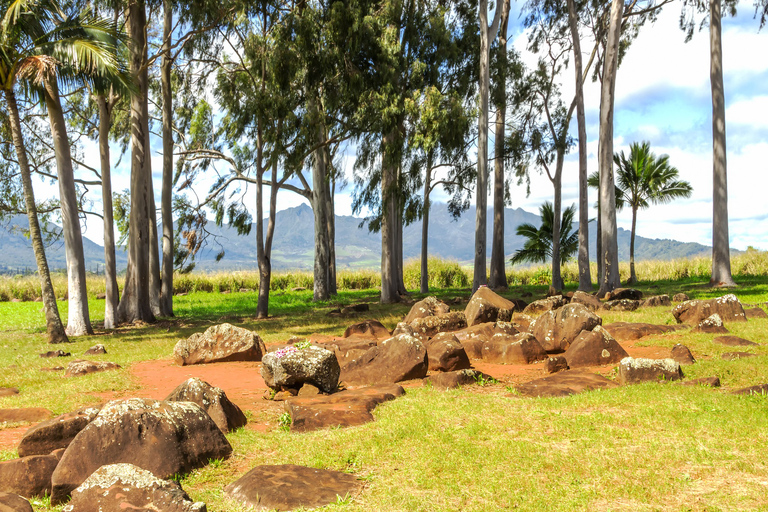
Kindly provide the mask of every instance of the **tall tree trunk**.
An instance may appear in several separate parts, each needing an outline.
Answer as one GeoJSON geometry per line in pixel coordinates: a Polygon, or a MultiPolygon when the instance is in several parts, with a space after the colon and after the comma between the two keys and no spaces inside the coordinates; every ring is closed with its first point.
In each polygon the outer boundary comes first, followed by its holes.
{"type": "MultiPolygon", "coordinates": [[[[396,198],[397,223],[395,225],[396,230],[395,247],[394,253],[396,257],[396,269],[395,274],[397,282],[397,289],[400,296],[409,295],[404,283],[404,269],[403,246],[403,229],[404,225],[403,212],[403,206],[400,201],[400,197],[399,194],[396,198]]],[[[400,170],[398,170],[398,180],[399,178],[400,170]]]]}
{"type": "MultiPolygon", "coordinates": [[[[151,158],[147,158],[145,162],[147,167],[146,174],[147,178],[146,183],[148,190],[147,194],[148,202],[147,208],[149,235],[149,267],[150,305],[153,315],[158,316],[162,315],[160,304],[161,285],[159,243],[158,239],[156,206],[151,165],[151,158]]],[[[149,127],[147,123],[146,130],[147,137],[146,148],[151,148],[149,137],[149,127]]],[[[148,104],[147,106],[146,118],[148,123],[148,104]]]]}
{"type": "Polygon", "coordinates": [[[618,261],[617,228],[615,202],[615,190],[613,168],[613,120],[614,96],[621,30],[621,23],[624,5],[623,0],[613,0],[610,15],[610,22],[605,53],[602,86],[601,90],[600,129],[598,157],[600,169],[600,191],[602,226],[602,246],[603,254],[598,256],[604,259],[604,277],[598,293],[600,297],[620,286],[620,279],[618,261]]]}
{"type": "Polygon", "coordinates": [[[101,167],[104,234],[105,268],[105,306],[104,329],[114,329],[117,325],[117,308],[119,301],[119,291],[117,281],[113,210],[111,176],[111,169],[109,139],[109,134],[111,127],[111,107],[105,95],[99,94],[96,99],[99,107],[99,142],[101,167]]]}
{"type": "Polygon", "coordinates": [[[128,264],[123,295],[118,307],[118,321],[130,323],[136,321],[151,322],[155,319],[149,305],[149,229],[148,208],[149,202],[146,170],[145,159],[149,158],[149,149],[146,145],[145,101],[148,93],[148,72],[144,65],[147,61],[146,36],[146,17],[144,0],[132,0],[128,6],[127,25],[131,43],[130,70],[138,89],[131,97],[130,123],[131,127],[131,206],[129,222],[129,247],[128,264]]]}
{"type": "Polygon", "coordinates": [[[420,269],[420,293],[425,294],[429,292],[428,252],[428,238],[429,216],[431,205],[430,196],[432,173],[432,159],[431,155],[427,162],[427,166],[424,187],[422,222],[421,256],[420,269]]]}
{"type": "Polygon", "coordinates": [[[172,132],[173,100],[171,84],[171,72],[172,62],[170,52],[173,19],[172,0],[164,0],[164,53],[161,66],[162,111],[163,119],[162,133],[163,145],[163,162],[161,204],[162,226],[162,269],[160,303],[160,315],[165,316],[173,316],[173,224],[172,200],[173,178],[173,136],[172,132]]]}
{"type": "MultiPolygon", "coordinates": [[[[315,150],[312,178],[312,204],[314,216],[315,249],[314,268],[314,292],[313,299],[317,301],[326,300],[330,297],[328,263],[328,236],[326,202],[327,179],[329,164],[327,157],[328,153],[323,145],[315,150]]],[[[316,142],[322,145],[325,141],[324,129],[321,122],[317,105],[314,105],[314,111],[318,116],[316,131],[316,142]]]]}
{"type": "MultiPolygon", "coordinates": [[[[597,232],[596,243],[596,256],[598,279],[598,284],[602,283],[605,277],[604,270],[604,261],[602,247],[602,209],[600,206],[600,201],[598,197],[597,209],[596,232],[597,232]]],[[[598,194],[599,196],[599,189],[598,194]]]]}
{"type": "Polygon", "coordinates": [[[383,138],[381,191],[382,203],[381,238],[381,303],[387,303],[400,302],[400,297],[398,290],[396,276],[396,261],[395,250],[397,211],[397,164],[394,157],[389,153],[396,153],[393,147],[396,142],[396,134],[394,130],[383,138]]]}
{"type": "Polygon", "coordinates": [[[46,327],[49,343],[60,343],[69,341],[60,317],[56,300],[54,289],[52,284],[37,213],[31,176],[22,134],[20,118],[15,95],[12,89],[5,89],[6,102],[8,106],[12,137],[22,178],[22,183],[32,245],[36,261],[41,284],[41,292],[46,320],[46,327]]]}
{"type": "Polygon", "coordinates": [[[713,224],[712,273],[710,285],[715,286],[735,286],[731,271],[729,241],[726,146],[726,129],[722,64],[721,19],[721,0],[710,0],[710,74],[712,101],[713,151],[713,224]]]}
{"type": "Polygon", "coordinates": [[[66,331],[69,336],[93,334],[89,316],[84,255],[73,169],[69,142],[66,129],[66,123],[60,101],[57,81],[48,79],[45,84],[45,100],[49,118],[56,158],[61,205],[61,212],[67,264],[68,288],[68,320],[66,331]]]}
{"type": "Polygon", "coordinates": [[[553,182],[554,188],[554,205],[553,228],[552,253],[552,287],[558,291],[562,291],[564,286],[561,274],[561,232],[562,228],[561,224],[562,216],[562,172],[564,160],[564,148],[559,148],[557,152],[556,168],[553,182]]]}
{"type": "MultiPolygon", "coordinates": [[[[256,318],[261,319],[268,318],[269,296],[271,281],[271,261],[269,255],[266,254],[266,249],[264,237],[263,194],[263,175],[265,171],[263,167],[263,137],[261,123],[257,130],[257,151],[256,160],[257,164],[256,205],[256,227],[257,249],[257,259],[259,271],[259,285],[256,318]]],[[[278,187],[275,181],[274,170],[273,173],[273,180],[272,191],[276,191],[278,187]]],[[[270,210],[270,223],[272,220],[270,210]]],[[[317,260],[317,254],[314,259],[317,260]]]]}
{"type": "Polygon", "coordinates": [[[631,229],[630,252],[630,276],[628,284],[633,284],[637,282],[637,279],[635,271],[635,260],[634,255],[635,245],[636,227],[637,207],[633,205],[632,210],[632,224],[631,229]]]}
{"type": "Polygon", "coordinates": [[[583,69],[582,58],[578,28],[578,20],[574,0],[567,0],[569,12],[569,25],[573,43],[575,76],[578,135],[579,161],[579,239],[578,260],[579,282],[578,290],[583,291],[591,291],[592,287],[589,254],[589,230],[588,225],[589,221],[587,152],[587,143],[583,89],[583,69]]]}
{"type": "MultiPolygon", "coordinates": [[[[328,286],[330,295],[337,295],[335,239],[335,212],[333,196],[335,187],[335,178],[329,176],[326,191],[327,239],[328,241],[328,286]]],[[[332,164],[332,158],[328,153],[328,162],[332,164]]],[[[329,148],[326,146],[326,152],[329,152],[329,148]]],[[[325,137],[328,138],[327,132],[325,137]]]]}

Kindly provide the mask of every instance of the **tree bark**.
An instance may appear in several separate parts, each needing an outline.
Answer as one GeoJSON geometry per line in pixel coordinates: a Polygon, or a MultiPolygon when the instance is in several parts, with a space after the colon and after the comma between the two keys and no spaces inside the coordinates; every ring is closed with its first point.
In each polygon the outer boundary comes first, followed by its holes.
{"type": "Polygon", "coordinates": [[[66,123],[60,101],[57,82],[52,79],[45,82],[45,99],[55,151],[58,174],[58,181],[60,194],[62,225],[65,243],[68,283],[68,320],[66,331],[69,336],[93,334],[89,316],[85,264],[77,200],[70,146],[66,129],[66,123]]]}
{"type": "Polygon", "coordinates": [[[633,205],[632,210],[632,224],[631,229],[630,252],[630,277],[627,284],[633,284],[637,282],[637,279],[635,271],[635,264],[634,253],[635,245],[636,227],[637,207],[633,205]]]}
{"type": "Polygon", "coordinates": [[[105,264],[105,306],[104,329],[114,329],[117,325],[117,309],[119,301],[119,291],[117,281],[113,210],[111,176],[111,169],[109,139],[109,134],[111,127],[111,105],[104,94],[99,94],[96,99],[99,107],[99,140],[102,186],[105,264]]]}
{"type": "MultiPolygon", "coordinates": [[[[335,240],[335,213],[333,195],[335,183],[335,179],[329,177],[326,189],[326,205],[327,227],[328,255],[328,286],[330,295],[337,295],[335,240]]],[[[330,155],[328,155],[328,163],[332,161],[330,155]]],[[[329,150],[326,146],[326,152],[329,150]]]]}
{"type": "MultiPolygon", "coordinates": [[[[395,198],[397,221],[395,225],[396,231],[396,236],[394,246],[394,250],[396,265],[395,273],[397,289],[400,296],[408,295],[408,292],[405,286],[404,281],[403,234],[404,221],[403,216],[403,207],[400,201],[399,193],[395,198]]],[[[398,181],[400,178],[401,169],[398,169],[398,181]]]]}
{"type": "Polygon", "coordinates": [[[575,75],[578,136],[579,162],[579,247],[578,251],[579,291],[591,291],[592,287],[589,254],[589,230],[588,226],[589,220],[587,152],[587,143],[583,89],[583,69],[582,58],[578,28],[578,20],[574,0],[567,0],[569,12],[569,23],[573,46],[575,75]]]}
{"type": "Polygon", "coordinates": [[[562,291],[564,286],[561,274],[561,246],[560,241],[561,237],[562,203],[562,172],[564,160],[564,148],[558,148],[557,155],[555,174],[553,182],[554,188],[554,204],[552,252],[552,287],[558,291],[562,291]]]}
{"type": "Polygon", "coordinates": [[[392,147],[395,143],[396,135],[394,129],[383,138],[381,191],[382,205],[381,236],[381,303],[392,303],[400,301],[396,278],[396,265],[395,248],[397,215],[396,204],[397,186],[396,179],[397,173],[395,160],[389,153],[394,151],[392,147]]]}
{"type": "Polygon", "coordinates": [[[155,320],[149,304],[149,228],[148,209],[149,201],[145,159],[149,159],[149,148],[146,144],[145,102],[148,94],[148,74],[145,65],[147,59],[146,36],[146,17],[144,0],[132,0],[128,6],[127,25],[131,43],[130,70],[138,89],[131,97],[130,117],[131,131],[131,206],[129,222],[129,245],[128,264],[123,295],[118,307],[118,321],[131,323],[137,321],[151,322],[155,320]]]}
{"type": "Polygon", "coordinates": [[[30,170],[23,141],[20,118],[15,95],[13,89],[5,89],[5,94],[8,107],[12,138],[15,148],[22,179],[22,183],[32,245],[38,269],[41,285],[41,292],[46,320],[46,328],[49,343],[60,343],[69,341],[60,317],[45,253],[43,241],[38,219],[30,170]]]}
{"type": "Polygon", "coordinates": [[[429,292],[428,254],[428,238],[429,216],[431,205],[430,199],[432,163],[432,159],[428,158],[426,173],[425,177],[423,202],[422,225],[421,256],[420,269],[420,293],[425,294],[429,292]]]}
{"type": "Polygon", "coordinates": [[[325,131],[320,119],[319,108],[316,103],[311,107],[317,116],[316,123],[316,142],[321,145],[315,152],[312,179],[312,204],[314,216],[314,233],[315,247],[314,270],[314,289],[313,300],[318,301],[329,300],[330,292],[328,281],[329,274],[328,269],[328,235],[326,201],[327,180],[329,164],[327,157],[328,153],[322,145],[325,142],[325,131]]]}
{"type": "Polygon", "coordinates": [[[721,19],[721,0],[710,0],[710,74],[712,101],[713,153],[713,224],[712,273],[710,285],[715,286],[736,286],[731,273],[729,241],[726,143],[726,129],[722,64],[721,19]]]}
{"type": "MultiPolygon", "coordinates": [[[[148,202],[147,207],[149,242],[149,275],[150,305],[153,315],[158,316],[162,315],[160,307],[161,281],[160,283],[160,258],[157,225],[156,204],[154,194],[151,160],[149,154],[145,161],[146,168],[146,173],[147,198],[148,202]]],[[[146,147],[149,151],[151,147],[149,136],[149,119],[148,104],[145,104],[145,112],[147,125],[145,127],[146,139],[146,147]]]]}
{"type": "Polygon", "coordinates": [[[617,229],[615,202],[615,190],[613,168],[613,120],[614,96],[621,30],[621,22],[624,5],[623,0],[613,0],[610,15],[610,22],[605,53],[603,76],[601,91],[600,128],[598,157],[600,169],[600,191],[602,226],[602,255],[597,255],[604,260],[604,277],[598,293],[600,297],[620,286],[618,260],[617,229]]]}
{"type": "Polygon", "coordinates": [[[163,169],[161,199],[162,233],[162,268],[160,302],[160,315],[165,316],[173,316],[173,265],[174,261],[173,244],[173,215],[172,208],[173,170],[173,136],[172,132],[173,100],[171,82],[171,72],[172,62],[170,52],[171,41],[172,17],[173,12],[171,0],[164,0],[164,53],[161,66],[162,111],[163,119],[162,133],[163,145],[163,169]]]}

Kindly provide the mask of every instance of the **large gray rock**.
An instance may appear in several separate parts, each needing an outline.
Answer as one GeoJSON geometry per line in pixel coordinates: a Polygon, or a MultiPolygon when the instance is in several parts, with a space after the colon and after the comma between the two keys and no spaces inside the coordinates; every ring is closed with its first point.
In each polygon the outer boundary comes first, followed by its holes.
{"type": "Polygon", "coordinates": [[[683,379],[683,373],[680,364],[673,359],[652,359],[627,357],[622,359],[619,365],[619,381],[623,384],[632,384],[646,382],[673,381],[683,379]]]}
{"type": "Polygon", "coordinates": [[[484,344],[482,356],[483,360],[490,363],[501,364],[528,364],[547,359],[547,354],[540,344],[533,335],[526,333],[521,333],[514,335],[500,333],[494,335],[489,341],[484,344]]]}
{"type": "Polygon", "coordinates": [[[185,340],[179,340],[174,349],[174,359],[177,365],[188,365],[232,361],[260,361],[266,350],[264,343],[257,333],[225,323],[208,328],[204,333],[196,333],[185,340]]]}
{"type": "Polygon", "coordinates": [[[241,409],[229,399],[224,391],[198,378],[190,378],[181,384],[165,398],[165,401],[174,402],[191,402],[195,403],[205,410],[222,432],[226,433],[246,425],[247,420],[241,409]]]}
{"type": "Polygon", "coordinates": [[[530,325],[529,330],[547,352],[552,353],[564,352],[582,331],[591,331],[597,326],[602,324],[602,319],[583,305],[578,303],[566,305],[556,310],[545,312],[530,325]]]}
{"type": "Polygon", "coordinates": [[[652,296],[644,300],[641,307],[652,307],[671,306],[672,302],[668,294],[664,294],[662,295],[652,296]]]}
{"type": "Polygon", "coordinates": [[[275,389],[292,388],[299,389],[305,383],[313,384],[326,393],[333,393],[338,387],[340,368],[335,353],[327,349],[317,346],[311,346],[300,349],[293,346],[289,346],[277,351],[268,353],[262,359],[261,375],[269,387],[275,389]]]}
{"type": "Polygon", "coordinates": [[[122,462],[130,463],[150,471],[159,478],[168,478],[208,464],[209,460],[228,458],[232,451],[230,444],[208,414],[196,404],[189,402],[170,402],[135,398],[109,402],[99,413],[75,438],[68,446],[52,477],[51,503],[56,505],[63,501],[95,471],[104,465],[122,462]]]}
{"type": "Polygon", "coordinates": [[[602,309],[602,304],[598,298],[591,294],[581,291],[574,291],[570,301],[571,304],[580,304],[584,306],[593,311],[596,311],[602,309]]]}
{"type": "Polygon", "coordinates": [[[423,317],[415,319],[409,324],[418,335],[422,337],[431,337],[442,332],[450,332],[460,330],[467,327],[467,321],[463,312],[451,312],[443,314],[423,317]]]}
{"type": "Polygon", "coordinates": [[[445,372],[471,368],[470,362],[465,350],[462,345],[452,333],[439,333],[427,342],[426,346],[428,357],[428,369],[432,371],[438,371],[445,372]]]}
{"type": "Polygon", "coordinates": [[[420,340],[407,334],[400,334],[382,342],[345,366],[341,371],[340,381],[348,385],[370,385],[392,383],[425,377],[428,369],[428,359],[426,347],[420,340]]]}
{"type": "Polygon", "coordinates": [[[570,346],[564,355],[570,368],[574,368],[588,366],[596,366],[617,363],[629,355],[620,344],[601,326],[597,326],[591,331],[583,331],[570,346]]]}
{"type": "Polygon", "coordinates": [[[150,472],[134,465],[125,463],[103,465],[87,478],[78,488],[73,491],[70,503],[64,508],[64,512],[120,512],[133,511],[192,512],[207,512],[205,503],[192,501],[177,482],[157,478],[150,472]]]}
{"type": "Polygon", "coordinates": [[[560,295],[553,296],[531,302],[522,312],[528,315],[537,315],[549,311],[555,310],[560,308],[567,304],[567,299],[560,295]]]}
{"type": "Polygon", "coordinates": [[[67,413],[34,426],[28,430],[23,436],[18,447],[18,453],[20,457],[27,457],[33,455],[46,455],[57,449],[66,448],[78,433],[90,423],[97,415],[102,407],[88,407],[71,413],[67,413]]]}
{"type": "Polygon", "coordinates": [[[676,320],[680,323],[698,324],[709,317],[714,314],[718,314],[723,322],[746,321],[746,316],[742,305],[736,296],[732,294],[728,294],[715,299],[703,300],[691,300],[680,303],[672,309],[672,313],[676,320]]]}
{"type": "Polygon", "coordinates": [[[449,313],[450,307],[446,304],[433,296],[429,296],[422,300],[415,303],[403,321],[407,324],[411,324],[414,320],[427,317],[443,315],[449,313]]]}
{"type": "Polygon", "coordinates": [[[473,295],[466,307],[464,313],[469,327],[482,323],[493,322],[498,321],[500,310],[505,318],[509,318],[515,307],[514,303],[502,297],[494,292],[489,288],[485,286],[481,286],[473,295]]]}
{"type": "Polygon", "coordinates": [[[118,364],[110,362],[100,361],[99,362],[86,360],[76,360],[71,362],[67,366],[65,376],[67,377],[80,376],[93,373],[121,368],[118,364]]]}

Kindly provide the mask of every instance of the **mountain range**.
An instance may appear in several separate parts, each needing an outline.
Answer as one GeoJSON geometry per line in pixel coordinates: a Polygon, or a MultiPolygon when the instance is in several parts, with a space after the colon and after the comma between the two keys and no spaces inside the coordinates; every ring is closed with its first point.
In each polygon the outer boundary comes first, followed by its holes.
{"type": "MultiPolygon", "coordinates": [[[[273,270],[294,269],[311,270],[313,265],[314,231],[314,218],[311,208],[306,204],[277,212],[272,258],[273,270]]],[[[438,203],[432,206],[429,229],[429,254],[471,265],[474,257],[474,238],[475,210],[473,206],[455,221],[449,213],[446,204],[438,203]]],[[[255,229],[247,236],[239,236],[233,228],[216,226],[211,223],[206,227],[212,234],[207,246],[196,255],[196,269],[206,271],[247,270],[257,268],[255,229]],[[216,263],[215,257],[223,249],[225,257],[216,263]]],[[[361,226],[362,219],[350,216],[336,216],[336,252],[338,269],[378,269],[380,262],[381,234],[369,232],[367,226],[361,226]]],[[[11,226],[27,227],[26,216],[18,216],[5,223],[5,229],[0,229],[0,273],[36,268],[30,242],[18,230],[8,231],[11,226]]],[[[711,252],[710,248],[701,244],[646,238],[638,236],[636,240],[635,260],[664,260],[705,255],[711,252]]],[[[525,239],[515,234],[516,227],[522,223],[540,224],[539,216],[519,208],[507,208],[505,212],[505,254],[509,257],[524,245],[525,239]]],[[[403,229],[403,247],[404,259],[408,260],[420,257],[421,233],[421,220],[403,229]]],[[[85,237],[84,244],[87,270],[103,270],[104,248],[85,237]]],[[[47,253],[50,268],[55,269],[65,268],[63,242],[57,241],[48,246],[47,253]]],[[[630,231],[618,228],[619,260],[629,260],[630,231]]],[[[590,225],[590,256],[595,259],[595,225],[593,221],[590,225]]],[[[117,249],[118,270],[124,269],[127,261],[125,250],[117,249]]],[[[488,223],[488,258],[491,250],[492,216],[489,210],[488,223]]],[[[48,226],[55,231],[58,227],[48,226]]]]}

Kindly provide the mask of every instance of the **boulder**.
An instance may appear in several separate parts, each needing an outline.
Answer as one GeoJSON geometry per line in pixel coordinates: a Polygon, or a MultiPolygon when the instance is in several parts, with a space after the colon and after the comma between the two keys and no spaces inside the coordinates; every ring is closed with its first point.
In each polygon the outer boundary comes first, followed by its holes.
{"type": "Polygon", "coordinates": [[[516,386],[516,389],[521,395],[531,397],[562,397],[598,389],[608,389],[618,387],[617,383],[606,378],[601,375],[577,370],[567,370],[523,384],[516,386]]]}
{"type": "Polygon", "coordinates": [[[275,389],[292,388],[298,389],[305,383],[310,383],[315,385],[326,393],[333,393],[338,387],[340,367],[334,352],[318,346],[311,346],[300,349],[293,346],[289,346],[277,351],[268,353],[262,359],[261,375],[268,387],[275,389]]]}
{"type": "Polygon", "coordinates": [[[746,358],[757,357],[758,354],[747,352],[742,352],[738,351],[736,352],[729,352],[721,354],[721,359],[730,361],[735,360],[746,358]]]}
{"type": "Polygon", "coordinates": [[[446,304],[433,296],[429,296],[422,300],[415,303],[403,321],[407,324],[411,324],[414,320],[432,316],[439,316],[449,313],[450,307],[446,304]]]}
{"type": "Polygon", "coordinates": [[[191,402],[195,403],[205,410],[222,432],[226,433],[246,425],[247,420],[241,409],[229,399],[224,391],[198,378],[190,378],[181,384],[166,397],[164,401],[173,402],[191,402]]]}
{"type": "Polygon", "coordinates": [[[745,315],[747,319],[761,319],[768,318],[768,314],[760,307],[752,307],[754,308],[745,309],[745,315]]]}
{"type": "Polygon", "coordinates": [[[488,375],[473,369],[465,369],[457,371],[444,372],[431,375],[424,379],[425,383],[431,385],[433,388],[441,390],[455,389],[461,386],[477,384],[479,380],[488,380],[492,378],[488,375]]]}
{"type": "Polygon", "coordinates": [[[523,311],[524,314],[529,315],[536,315],[561,308],[567,303],[566,299],[561,295],[558,295],[531,302],[523,311]]]}
{"type": "Polygon", "coordinates": [[[26,457],[34,455],[46,455],[57,449],[66,448],[80,431],[86,427],[99,413],[101,407],[87,407],[74,412],[64,414],[34,426],[25,432],[18,446],[18,453],[20,457],[26,457]]]}
{"type": "Polygon", "coordinates": [[[19,394],[19,389],[17,388],[0,387],[0,397],[9,396],[11,396],[19,394]]]}
{"type": "Polygon", "coordinates": [[[16,494],[0,491],[0,512],[34,512],[34,511],[30,503],[24,498],[16,494]]]}
{"type": "Polygon", "coordinates": [[[226,496],[240,504],[243,510],[247,509],[288,511],[300,508],[307,509],[320,507],[337,502],[339,498],[344,498],[349,495],[355,495],[361,488],[361,483],[353,474],[293,465],[264,465],[255,467],[236,481],[225,487],[224,491],[226,496]]]}
{"type": "Polygon", "coordinates": [[[72,492],[72,498],[68,505],[64,507],[63,512],[121,512],[128,511],[207,512],[205,503],[192,501],[176,481],[159,479],[150,472],[134,465],[126,463],[118,463],[101,466],[72,492]]]}
{"type": "Polygon", "coordinates": [[[519,332],[530,332],[530,325],[535,321],[532,317],[526,314],[521,314],[514,315],[511,321],[512,326],[519,332]]]}
{"type": "Polygon", "coordinates": [[[359,338],[370,339],[378,341],[388,339],[390,336],[390,332],[379,321],[370,319],[365,321],[354,324],[346,328],[343,337],[348,338],[352,337],[359,338]]]}
{"type": "Polygon", "coordinates": [[[722,319],[717,313],[715,313],[698,323],[692,330],[692,332],[713,333],[719,334],[724,333],[729,333],[728,329],[724,327],[722,319]]]}
{"type": "Polygon", "coordinates": [[[642,307],[652,307],[671,306],[672,302],[670,298],[667,294],[660,295],[654,296],[648,298],[642,303],[642,307]]]}
{"type": "Polygon", "coordinates": [[[690,300],[690,298],[687,294],[683,293],[676,293],[672,298],[672,302],[678,303],[688,301],[690,300]]]}
{"type": "Polygon", "coordinates": [[[292,398],[285,401],[285,409],[291,418],[290,430],[296,432],[305,432],[330,427],[346,427],[360,425],[374,420],[371,413],[380,404],[406,394],[404,390],[400,385],[381,385],[347,390],[330,395],[324,395],[302,398],[292,398]]]}
{"type": "Polygon", "coordinates": [[[721,385],[720,379],[717,377],[706,377],[683,382],[682,385],[693,386],[701,386],[716,387],[720,387],[721,385]]]}
{"type": "Polygon", "coordinates": [[[182,366],[187,365],[232,361],[260,361],[266,352],[266,347],[259,335],[252,331],[225,323],[208,328],[204,333],[195,333],[185,340],[179,340],[174,349],[174,357],[175,363],[182,366]]]}
{"type": "Polygon", "coordinates": [[[369,304],[365,303],[360,303],[358,304],[354,304],[341,308],[341,316],[350,316],[354,315],[358,313],[369,312],[370,308],[369,304]]]}
{"type": "Polygon", "coordinates": [[[428,369],[432,371],[448,372],[458,370],[467,369],[471,366],[467,354],[462,345],[454,335],[450,333],[439,333],[426,343],[426,347],[428,358],[428,369]]]}
{"type": "Polygon", "coordinates": [[[714,314],[718,314],[723,322],[742,321],[746,321],[746,316],[742,305],[736,296],[732,294],[728,294],[715,299],[703,300],[691,300],[680,303],[672,309],[672,314],[679,323],[697,324],[714,314]]]}
{"type": "Polygon", "coordinates": [[[761,384],[758,385],[742,388],[732,392],[732,394],[739,395],[760,395],[764,396],[768,395],[768,384],[761,384]]]}
{"type": "Polygon", "coordinates": [[[122,368],[118,364],[110,362],[100,362],[84,360],[76,360],[68,363],[66,370],[65,377],[69,377],[80,376],[92,373],[122,368]]]}
{"type": "Polygon", "coordinates": [[[630,288],[617,288],[607,293],[605,297],[607,301],[627,300],[638,301],[643,298],[643,293],[638,290],[630,288]]]}
{"type": "Polygon", "coordinates": [[[547,352],[552,353],[564,352],[582,331],[590,331],[602,323],[602,319],[583,305],[578,303],[566,305],[556,310],[545,312],[530,325],[529,330],[547,352]]]}
{"type": "Polygon", "coordinates": [[[417,334],[426,338],[434,336],[438,333],[455,331],[463,329],[467,327],[467,322],[464,313],[460,312],[451,312],[443,314],[418,318],[412,321],[410,325],[417,334]]]}
{"type": "Polygon", "coordinates": [[[486,286],[480,286],[470,299],[465,309],[464,314],[469,327],[482,323],[493,322],[498,321],[499,313],[501,310],[504,317],[511,315],[503,310],[513,311],[515,307],[514,303],[502,297],[494,292],[486,286]]]}
{"type": "Polygon", "coordinates": [[[513,335],[519,333],[512,323],[502,322],[488,322],[480,324],[458,331],[452,333],[459,341],[470,359],[481,359],[483,354],[483,347],[495,334],[500,333],[513,335]]]}
{"type": "Polygon", "coordinates": [[[693,364],[696,362],[694,357],[690,350],[687,346],[680,344],[676,344],[671,351],[672,358],[678,363],[682,365],[688,365],[693,364]]]}
{"type": "Polygon", "coordinates": [[[675,360],[670,358],[664,359],[652,359],[627,357],[622,359],[619,365],[619,381],[623,384],[633,384],[645,382],[673,381],[683,379],[683,373],[680,366],[675,360]]]}
{"type": "Polygon", "coordinates": [[[71,353],[63,351],[64,350],[57,350],[53,351],[49,351],[44,353],[39,354],[39,357],[44,358],[64,357],[68,357],[71,356],[71,353]]]}
{"type": "Polygon", "coordinates": [[[555,373],[569,369],[568,365],[567,360],[564,356],[554,356],[548,358],[546,362],[545,368],[548,374],[555,373]]]}
{"type": "Polygon", "coordinates": [[[0,462],[0,490],[20,495],[26,498],[41,497],[51,494],[51,477],[59,461],[59,456],[51,454],[49,455],[36,455],[0,462]]]}
{"type": "Polygon", "coordinates": [[[404,333],[383,341],[341,369],[340,381],[348,385],[367,385],[392,383],[425,377],[428,369],[428,360],[426,348],[423,343],[416,338],[404,333]]]}
{"type": "Polygon", "coordinates": [[[500,333],[494,335],[491,340],[485,343],[483,347],[482,357],[484,361],[497,364],[528,364],[546,359],[547,355],[544,349],[533,335],[526,333],[521,333],[514,335],[500,333]]]}
{"type": "Polygon", "coordinates": [[[361,338],[352,337],[348,338],[338,339],[321,344],[335,353],[339,366],[343,366],[355,359],[377,344],[376,340],[368,338],[361,338]]]}
{"type": "Polygon", "coordinates": [[[5,423],[29,423],[42,421],[51,417],[52,413],[48,409],[42,408],[13,408],[9,409],[0,409],[0,424],[5,423]]]}
{"type": "Polygon", "coordinates": [[[572,304],[580,304],[584,306],[593,311],[596,311],[602,309],[602,302],[598,298],[591,294],[581,291],[575,291],[571,297],[570,302],[572,304]]]}
{"type": "Polygon", "coordinates": [[[85,351],[84,355],[88,356],[89,355],[98,355],[107,354],[107,350],[103,344],[96,344],[85,351]]]}
{"type": "Polygon", "coordinates": [[[669,332],[673,332],[688,327],[679,325],[659,325],[644,323],[616,322],[603,326],[617,341],[629,341],[638,340],[646,336],[655,335],[660,335],[669,332]]]}
{"type": "Polygon", "coordinates": [[[615,311],[620,311],[629,312],[637,310],[640,307],[641,303],[639,300],[626,299],[617,299],[615,300],[611,300],[604,303],[604,308],[608,310],[615,311]]]}
{"type": "Polygon", "coordinates": [[[133,464],[149,471],[159,478],[168,478],[204,466],[212,459],[228,458],[232,452],[230,444],[208,414],[196,404],[189,402],[166,402],[147,399],[134,398],[125,400],[117,400],[107,403],[99,413],[75,438],[68,446],[52,477],[51,504],[59,504],[90,475],[103,465],[125,462],[133,464]]]}
{"type": "Polygon", "coordinates": [[[757,346],[758,344],[754,342],[738,337],[734,336],[718,336],[713,339],[713,343],[721,344],[727,346],[757,346]]]}
{"type": "Polygon", "coordinates": [[[620,344],[601,326],[597,326],[591,331],[583,331],[574,341],[567,350],[564,355],[570,368],[611,364],[617,363],[629,355],[620,344]]]}

